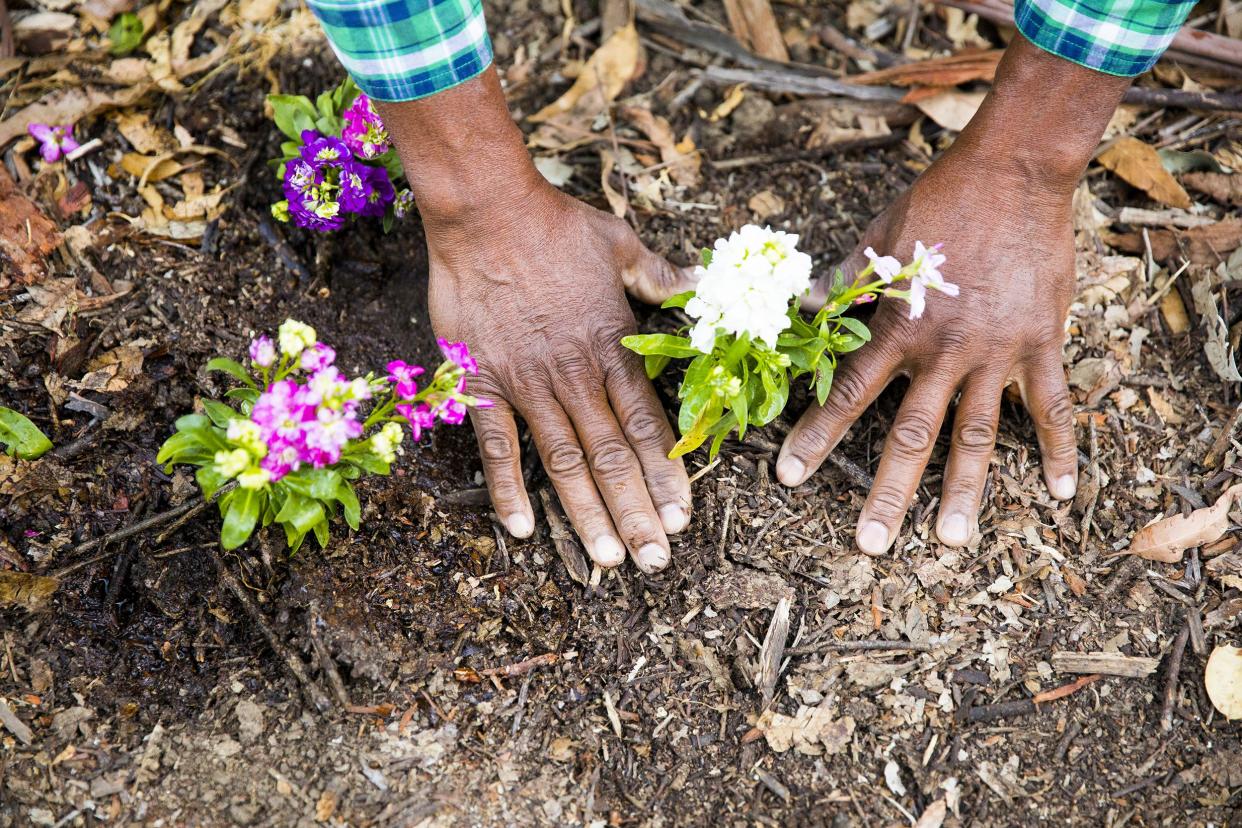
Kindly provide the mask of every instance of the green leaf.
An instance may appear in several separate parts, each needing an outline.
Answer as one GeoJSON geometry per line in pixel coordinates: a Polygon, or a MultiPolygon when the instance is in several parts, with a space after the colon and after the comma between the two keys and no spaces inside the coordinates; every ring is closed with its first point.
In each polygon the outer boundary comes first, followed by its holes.
{"type": "Polygon", "coordinates": [[[334,94],[335,90],[331,91],[324,91],[316,98],[316,108],[323,118],[332,118],[338,114],[336,110],[336,102],[334,99],[334,94]]]}
{"type": "Polygon", "coordinates": [[[694,359],[687,368],[686,373],[679,391],[679,398],[684,398],[693,390],[701,386],[705,383],[710,372],[715,363],[711,355],[703,354],[694,359]]]}
{"type": "Polygon", "coordinates": [[[835,369],[830,359],[824,357],[818,367],[815,383],[815,390],[818,403],[821,407],[825,404],[831,389],[835,369]]]}
{"type": "Polygon", "coordinates": [[[232,399],[241,401],[241,406],[242,414],[248,417],[253,407],[260,395],[259,390],[250,388],[234,388],[225,393],[226,399],[232,399]]]}
{"type": "Polygon", "coordinates": [[[144,33],[144,26],[139,16],[131,12],[126,12],[117,16],[109,29],[108,35],[110,43],[109,52],[115,56],[122,56],[130,53],[141,44],[144,33]]]}
{"type": "Polygon", "coordinates": [[[180,432],[199,431],[211,428],[211,423],[210,418],[205,415],[199,414],[190,414],[179,417],[175,422],[175,429],[180,432]]]}
{"type": "Polygon", "coordinates": [[[240,414],[229,406],[214,400],[204,399],[202,402],[207,415],[215,425],[221,428],[227,429],[230,420],[242,418],[240,414]]]}
{"type": "Polygon", "coordinates": [[[256,525],[265,495],[259,490],[238,488],[232,491],[226,505],[223,500],[221,507],[224,512],[224,519],[221,531],[221,543],[224,549],[229,550],[238,548],[250,537],[256,525]]]}
{"type": "Polygon", "coordinates": [[[753,420],[754,424],[760,426],[765,425],[775,419],[783,410],[788,401],[789,391],[789,383],[787,375],[782,371],[774,373],[766,370],[760,373],[761,379],[766,395],[764,400],[759,407],[753,420]]]}
{"type": "Polygon", "coordinates": [[[282,95],[270,95],[266,98],[273,111],[273,119],[280,131],[300,146],[302,128],[312,128],[314,120],[318,114],[316,109],[309,99],[304,96],[282,95]],[[308,125],[304,127],[299,126],[299,119],[300,115],[300,122],[308,125]]]}
{"type": "Polygon", "coordinates": [[[700,259],[703,267],[706,268],[710,266],[713,256],[713,249],[704,247],[700,251],[700,259]]]}
{"type": "Polygon", "coordinates": [[[661,333],[661,334],[631,335],[622,338],[621,344],[633,352],[643,355],[659,355],[675,358],[694,358],[702,354],[690,345],[690,340],[684,337],[661,333]]]}
{"type": "Polygon", "coordinates": [[[852,333],[837,333],[832,336],[830,347],[833,353],[840,354],[850,353],[860,348],[866,344],[866,340],[852,333]]]}
{"type": "Polygon", "coordinates": [[[343,128],[343,120],[331,117],[320,117],[315,120],[313,128],[324,135],[328,135],[339,136],[343,128]]]}
{"type": "Polygon", "coordinates": [[[212,358],[206,365],[204,369],[210,372],[220,372],[225,373],[251,388],[257,388],[256,384],[246,369],[239,363],[234,360],[223,357],[212,358]]]}
{"type": "Polygon", "coordinates": [[[844,327],[853,333],[865,342],[871,341],[871,333],[865,324],[861,321],[855,318],[847,316],[842,316],[837,321],[844,327]]]}
{"type": "Polygon", "coordinates": [[[675,295],[665,300],[661,305],[661,309],[684,308],[690,299],[695,296],[696,291],[690,290],[675,295]]]}
{"type": "Polygon", "coordinates": [[[202,492],[204,498],[209,499],[224,485],[228,482],[228,478],[226,478],[215,470],[214,465],[211,464],[203,466],[196,471],[196,479],[202,492]]]}
{"type": "Polygon", "coordinates": [[[356,531],[360,525],[360,504],[356,494],[351,486],[346,481],[341,481],[337,489],[336,498],[341,504],[344,517],[349,526],[356,531]]]}
{"type": "Polygon", "coordinates": [[[644,356],[644,366],[646,374],[649,379],[654,379],[659,376],[671,361],[669,356],[653,354],[644,356]]]}
{"type": "Polygon", "coordinates": [[[384,233],[386,234],[390,233],[395,222],[395,212],[390,206],[386,211],[382,221],[382,228],[384,233]]]}
{"type": "Polygon", "coordinates": [[[383,460],[373,453],[368,452],[354,456],[348,457],[348,462],[368,473],[387,476],[391,473],[391,467],[389,463],[383,460]]]}
{"type": "Polygon", "coordinates": [[[330,538],[329,525],[326,519],[314,526],[313,530],[321,548],[326,548],[330,538]]]}
{"type": "Polygon", "coordinates": [[[53,444],[33,422],[18,412],[5,407],[0,407],[0,442],[8,455],[27,460],[36,459],[53,448],[53,444]]]}
{"type": "Polygon", "coordinates": [[[404,170],[399,156],[395,149],[389,149],[387,152],[375,159],[388,172],[390,179],[394,182],[404,177],[404,170]]]}
{"type": "Polygon", "coordinates": [[[275,521],[284,525],[292,525],[300,532],[305,533],[310,531],[315,524],[326,518],[323,506],[318,500],[294,493],[289,496],[280,510],[275,517],[275,521]]]}

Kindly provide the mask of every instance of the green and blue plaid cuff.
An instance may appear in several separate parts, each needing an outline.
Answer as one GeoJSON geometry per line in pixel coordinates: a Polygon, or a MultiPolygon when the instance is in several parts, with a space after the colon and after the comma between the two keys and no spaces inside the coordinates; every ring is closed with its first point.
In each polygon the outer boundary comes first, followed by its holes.
{"type": "Polygon", "coordinates": [[[1195,0],[1015,0],[1015,24],[1025,37],[1040,48],[1083,66],[1116,76],[1136,76],[1150,69],[1169,45],[1195,4],[1195,0]]]}
{"type": "Polygon", "coordinates": [[[492,52],[484,21],[481,0],[307,0],[308,6],[318,18],[336,55],[362,91],[379,101],[408,101],[436,94],[481,74],[492,62],[492,52]]]}

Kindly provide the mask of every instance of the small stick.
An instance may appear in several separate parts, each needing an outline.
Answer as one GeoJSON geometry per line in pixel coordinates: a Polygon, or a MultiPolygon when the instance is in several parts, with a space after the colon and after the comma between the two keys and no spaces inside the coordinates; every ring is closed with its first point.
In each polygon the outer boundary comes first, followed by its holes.
{"type": "Polygon", "coordinates": [[[1161,726],[1163,731],[1167,732],[1172,729],[1173,721],[1173,713],[1177,692],[1177,688],[1185,647],[1190,633],[1189,622],[1183,626],[1174,642],[1170,656],[1168,675],[1165,688],[1161,716],[1161,726]]]}
{"type": "Polygon", "coordinates": [[[312,705],[321,713],[325,713],[332,708],[331,702],[316,682],[309,676],[303,663],[276,634],[253,599],[216,553],[209,556],[215,566],[219,578],[233,593],[251,619],[258,627],[272,648],[303,689],[312,705]]]}
{"type": "Polygon", "coordinates": [[[483,676],[513,677],[525,674],[539,667],[553,665],[558,661],[559,657],[557,653],[548,652],[516,663],[477,671],[483,676]]]}
{"type": "Polygon", "coordinates": [[[1022,699],[1022,700],[970,707],[966,712],[966,721],[973,723],[980,723],[994,721],[1000,719],[1030,715],[1038,712],[1038,708],[1032,699],[1022,699]]]}
{"type": "Polygon", "coordinates": [[[869,491],[874,485],[874,478],[860,466],[838,452],[834,452],[828,456],[829,461],[845,474],[854,484],[869,491]]]}
{"type": "Polygon", "coordinates": [[[1052,701],[1071,695],[1086,686],[1102,678],[1102,674],[1091,674],[1083,676],[1076,680],[1060,687],[1037,694],[1030,700],[1036,704],[1052,701]]]}
{"type": "Polygon", "coordinates": [[[590,586],[590,572],[582,553],[562,519],[559,505],[550,492],[543,488],[540,493],[553,544],[571,579],[583,586],[590,586]]]}
{"type": "Polygon", "coordinates": [[[792,648],[786,651],[786,655],[803,655],[815,653],[823,649],[833,649],[849,651],[900,651],[931,652],[931,645],[904,641],[870,640],[829,640],[792,648]]]}
{"type": "Polygon", "coordinates": [[[316,659],[322,672],[327,676],[329,686],[341,707],[347,708],[352,705],[343,680],[332,657],[317,630],[317,623],[321,620],[316,605],[312,603],[308,617],[308,633],[316,659]]]}

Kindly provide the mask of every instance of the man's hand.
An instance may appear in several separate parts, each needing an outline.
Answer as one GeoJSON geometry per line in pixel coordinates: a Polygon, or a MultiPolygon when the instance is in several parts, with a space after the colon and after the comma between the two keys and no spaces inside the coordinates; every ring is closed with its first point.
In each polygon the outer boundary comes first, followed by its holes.
{"type": "Polygon", "coordinates": [[[677,271],[645,248],[626,224],[557,191],[536,172],[508,113],[493,69],[478,79],[420,102],[379,105],[402,156],[426,229],[430,259],[429,303],[433,328],[441,336],[467,342],[481,365],[469,392],[495,401],[494,408],[471,411],[493,505],[512,535],[527,537],[534,531],[534,517],[522,477],[515,414],[527,422],[546,470],[590,556],[603,567],[619,565],[627,551],[647,573],[664,568],[670,556],[667,534],[681,531],[689,521],[690,490],[683,462],[666,457],[675,441],[662,406],[645,375],[640,358],[621,347],[620,338],[636,329],[624,291],[646,301],[659,301],[684,288],[677,271]]]}
{"type": "Polygon", "coordinates": [[[849,427],[896,376],[908,376],[911,382],[890,432],[876,477],[859,519],[856,542],[866,554],[883,554],[895,539],[930,456],[951,401],[960,391],[937,525],[940,541],[964,546],[973,534],[995,439],[1003,388],[1015,380],[1036,425],[1048,490],[1058,499],[1072,498],[1077,482],[1077,457],[1071,406],[1062,366],[1063,326],[1075,283],[1071,203],[1074,188],[1129,80],[1100,74],[1041,51],[1019,36],[1007,51],[991,94],[958,140],[871,226],[844,268],[847,279],[865,263],[861,251],[869,245],[881,253],[908,258],[916,240],[944,244],[946,280],[961,286],[958,298],[930,297],[924,317],[908,321],[904,303],[882,300],[871,326],[873,341],[838,369],[827,404],[807,411],[784,442],[777,464],[777,477],[788,486],[801,484],[838,444],[849,427]]]}

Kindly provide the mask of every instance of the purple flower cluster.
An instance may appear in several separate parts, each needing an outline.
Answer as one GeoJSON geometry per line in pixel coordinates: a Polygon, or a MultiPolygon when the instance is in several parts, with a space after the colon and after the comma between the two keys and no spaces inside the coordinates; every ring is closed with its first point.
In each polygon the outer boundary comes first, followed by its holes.
{"type": "Polygon", "coordinates": [[[341,228],[349,214],[381,218],[395,198],[395,191],[385,168],[363,163],[355,158],[345,140],[307,130],[302,133],[302,146],[299,157],[286,163],[283,184],[289,215],[298,226],[321,231],[335,230],[341,228]]]}
{"type": "MultiPolygon", "coordinates": [[[[421,368],[399,361],[392,362],[387,366],[389,373],[388,379],[393,385],[398,402],[394,408],[409,423],[414,439],[419,440],[423,432],[432,428],[437,421],[456,426],[464,421],[471,398],[466,395],[467,374],[478,375],[478,365],[464,342],[451,342],[441,337],[437,341],[447,360],[436,373],[431,393],[421,401],[413,401],[419,390],[414,379],[424,372],[421,368]]],[[[477,399],[472,403],[475,408],[487,408],[494,404],[489,400],[477,399]]]]}
{"type": "MultiPolygon", "coordinates": [[[[358,404],[371,396],[369,384],[363,379],[347,380],[332,363],[336,353],[328,346],[318,342],[301,353],[300,365],[309,373],[305,385],[290,379],[273,382],[255,403],[249,419],[259,427],[259,436],[266,451],[259,464],[273,483],[303,465],[321,468],[337,463],[348,441],[362,436],[363,427],[358,418],[358,404]]],[[[260,344],[251,351],[265,352],[264,345],[260,344]]]]}

